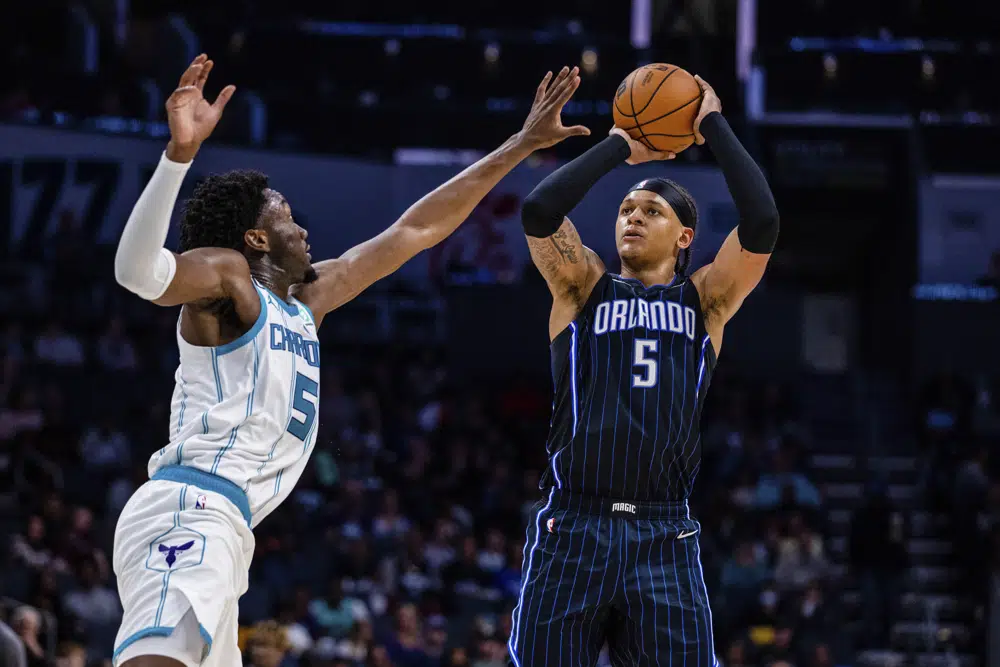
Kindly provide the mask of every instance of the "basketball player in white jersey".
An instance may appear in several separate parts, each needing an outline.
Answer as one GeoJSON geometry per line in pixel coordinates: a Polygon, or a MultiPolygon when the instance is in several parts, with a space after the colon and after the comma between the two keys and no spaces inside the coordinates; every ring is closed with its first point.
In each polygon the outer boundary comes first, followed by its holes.
{"type": "MultiPolygon", "coordinates": [[[[187,203],[181,223],[181,254],[163,248],[172,210],[182,181],[202,142],[211,134],[235,88],[228,85],[212,104],[201,93],[214,63],[202,54],[192,62],[166,104],[171,137],[162,159],[125,226],[115,260],[116,280],[134,293],[161,306],[182,305],[177,331],[180,360],[173,397],[168,444],[149,459],[150,481],[137,490],[124,509],[116,529],[113,561],[125,613],[112,660],[127,667],[172,667],[204,664],[237,667],[242,663],[237,644],[237,600],[247,589],[249,565],[254,551],[253,528],[286,498],[303,470],[316,438],[320,374],[317,329],[325,316],[420,252],[449,236],[499,180],[533,151],[588,132],[583,126],[563,127],[559,113],[580,83],[577,68],[543,78],[523,128],[500,147],[417,202],[384,231],[338,258],[311,264],[306,231],[294,222],[289,204],[258,172],[242,171],[207,177],[187,203]]],[[[362,201],[356,210],[331,224],[370,224],[362,201]]]]}

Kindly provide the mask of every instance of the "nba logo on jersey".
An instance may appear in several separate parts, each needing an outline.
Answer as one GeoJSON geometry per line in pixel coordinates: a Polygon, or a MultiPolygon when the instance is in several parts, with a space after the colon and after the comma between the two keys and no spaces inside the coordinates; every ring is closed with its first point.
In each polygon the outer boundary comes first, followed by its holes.
{"type": "Polygon", "coordinates": [[[206,508],[207,502],[207,496],[201,493],[196,500],[195,509],[201,510],[206,508]]]}
{"type": "Polygon", "coordinates": [[[548,532],[553,533],[554,533],[554,526],[555,522],[554,518],[549,518],[547,522],[547,526],[548,532]]]}

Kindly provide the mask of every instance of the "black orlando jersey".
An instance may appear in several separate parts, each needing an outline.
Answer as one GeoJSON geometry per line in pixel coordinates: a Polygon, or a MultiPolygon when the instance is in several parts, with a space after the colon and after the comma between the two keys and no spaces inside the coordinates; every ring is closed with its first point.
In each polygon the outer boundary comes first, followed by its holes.
{"type": "Polygon", "coordinates": [[[552,421],[547,446],[550,464],[541,486],[589,495],[647,502],[678,501],[689,497],[700,463],[700,413],[717,357],[705,329],[698,292],[688,279],[677,276],[670,284],[645,287],[638,281],[605,272],[577,317],[551,344],[551,362],[555,391],[552,421]]]}

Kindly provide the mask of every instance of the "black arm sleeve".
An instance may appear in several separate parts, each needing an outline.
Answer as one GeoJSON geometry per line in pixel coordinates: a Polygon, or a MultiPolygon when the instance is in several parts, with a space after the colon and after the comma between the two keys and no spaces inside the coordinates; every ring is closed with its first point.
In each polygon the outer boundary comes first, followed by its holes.
{"type": "Polygon", "coordinates": [[[769,186],[761,170],[738,140],[722,113],[711,113],[702,120],[700,130],[720,166],[740,217],[737,233],[742,247],[749,252],[757,254],[768,254],[772,252],[778,236],[779,226],[779,215],[769,186]]]}
{"type": "Polygon", "coordinates": [[[538,184],[524,200],[521,217],[525,232],[528,236],[543,238],[550,236],[558,230],[564,219],[598,180],[628,158],[631,154],[628,143],[619,135],[611,135],[574,160],[558,169],[538,184]]]}

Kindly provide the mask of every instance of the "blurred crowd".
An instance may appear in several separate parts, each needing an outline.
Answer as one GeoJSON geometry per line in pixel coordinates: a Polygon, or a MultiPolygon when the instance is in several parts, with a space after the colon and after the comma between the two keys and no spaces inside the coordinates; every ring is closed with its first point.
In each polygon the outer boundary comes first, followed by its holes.
{"type": "Polygon", "coordinates": [[[973,383],[951,375],[943,375],[930,382],[924,390],[917,417],[920,437],[922,470],[921,482],[929,507],[947,513],[950,518],[962,576],[958,583],[961,591],[985,609],[990,588],[984,585],[992,572],[1000,572],[1000,460],[997,444],[1000,439],[1000,405],[994,397],[998,388],[985,375],[973,383]]]}
{"type": "Polygon", "coordinates": [[[644,47],[631,43],[631,12],[617,5],[578,0],[543,7],[525,0],[475,4],[437,0],[416,7],[382,3],[338,4],[308,0],[293,0],[277,4],[253,0],[177,1],[169,3],[41,0],[15,4],[0,28],[0,61],[15,73],[0,84],[0,120],[57,125],[120,133],[154,134],[164,121],[163,103],[190,59],[203,50],[218,63],[208,94],[231,82],[241,89],[214,136],[215,140],[306,152],[319,151],[387,157],[398,147],[488,149],[505,140],[527,113],[537,81],[551,68],[580,65],[584,83],[564,113],[581,123],[607,127],[611,121],[610,100],[619,82],[642,61],[682,57],[684,67],[707,75],[734,112],[741,103],[733,67],[736,4],[715,0],[655,3],[644,47]],[[68,36],[53,41],[52,33],[68,36]]]}
{"type": "MultiPolygon", "coordinates": [[[[519,585],[528,509],[538,498],[550,401],[547,378],[491,378],[474,384],[458,382],[440,347],[345,346],[325,341],[319,435],[311,462],[292,496],[258,530],[249,591],[240,601],[241,643],[248,664],[260,667],[499,667],[507,663],[506,642],[519,585]]],[[[145,481],[147,456],[162,444],[175,365],[175,309],[158,309],[127,294],[112,282],[106,248],[74,253],[71,235],[29,263],[8,262],[3,271],[0,309],[6,322],[0,335],[0,545],[0,648],[22,653],[29,667],[82,667],[107,663],[122,612],[108,558],[116,519],[131,493],[145,481]]],[[[842,581],[831,554],[826,504],[809,463],[815,436],[793,390],[736,376],[723,364],[713,382],[703,422],[703,462],[692,505],[701,522],[705,574],[712,600],[717,653],[725,666],[820,667],[845,664],[860,646],[887,646],[907,560],[905,528],[877,485],[853,518],[849,547],[850,577],[861,588],[865,621],[860,638],[844,630],[851,614],[842,604],[842,581]]],[[[998,551],[985,548],[996,539],[1000,489],[987,445],[997,423],[991,391],[946,380],[932,386],[920,408],[925,490],[931,504],[956,516],[956,532],[968,560],[966,588],[975,594],[998,551]]]]}

